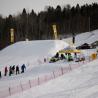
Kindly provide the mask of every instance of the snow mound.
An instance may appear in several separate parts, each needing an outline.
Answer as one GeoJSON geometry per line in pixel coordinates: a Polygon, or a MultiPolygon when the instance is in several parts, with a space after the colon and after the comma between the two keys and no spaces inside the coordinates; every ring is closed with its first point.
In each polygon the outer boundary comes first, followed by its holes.
{"type": "Polygon", "coordinates": [[[33,63],[35,64],[39,62],[40,64],[44,58],[48,58],[52,56],[58,51],[69,46],[68,45],[66,42],[59,40],[40,40],[38,41],[24,41],[18,42],[14,44],[9,46],[1,51],[0,52],[0,66],[5,65],[11,65],[15,64],[28,63],[32,62],[33,65],[33,63]]]}

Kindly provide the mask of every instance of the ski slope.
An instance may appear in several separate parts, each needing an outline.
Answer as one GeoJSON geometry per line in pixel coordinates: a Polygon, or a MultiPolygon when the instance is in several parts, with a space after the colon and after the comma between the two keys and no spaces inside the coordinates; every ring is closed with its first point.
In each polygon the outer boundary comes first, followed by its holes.
{"type": "MultiPolygon", "coordinates": [[[[81,45],[85,43],[91,44],[92,43],[96,41],[98,41],[98,30],[94,30],[94,31],[82,33],[75,36],[75,42],[74,46],[76,47],[81,45]]],[[[70,44],[72,44],[72,37],[64,39],[63,38],[64,41],[70,44]]]]}
{"type": "MultiPolygon", "coordinates": [[[[47,62],[48,62],[48,58],[49,58],[55,55],[56,53],[57,52],[62,49],[67,48],[69,45],[63,41],[59,40],[45,40],[47,41],[42,40],[40,41],[26,41],[18,42],[14,44],[9,46],[1,51],[0,52],[0,69],[2,73],[2,78],[0,80],[0,88],[4,89],[9,88],[9,86],[19,85],[20,82],[25,82],[29,80],[31,80],[36,77],[46,73],[50,73],[52,71],[56,69],[61,65],[57,64],[56,65],[50,64],[44,64],[44,58],[47,58],[47,62]],[[16,75],[15,74],[10,77],[9,76],[8,74],[5,78],[4,75],[4,69],[6,65],[9,69],[9,66],[18,65],[21,67],[22,64],[26,64],[26,69],[27,69],[25,73],[24,74],[16,75]],[[13,84],[15,85],[12,85],[13,84]]],[[[62,66],[64,65],[63,63],[62,66]]]]}
{"type": "MultiPolygon", "coordinates": [[[[7,76],[5,77],[3,76],[0,80],[0,90],[5,89],[5,88],[10,86],[14,86],[20,83],[21,82],[25,82],[29,80],[29,79],[33,79],[35,77],[49,73],[54,70],[58,69],[60,67],[65,67],[69,65],[74,65],[73,62],[67,63],[66,61],[62,61],[55,63],[48,63],[48,58],[52,57],[58,51],[65,48],[69,47],[69,46],[66,42],[68,42],[68,40],[69,39],[64,39],[64,41],[60,40],[55,40],[57,41],[52,40],[34,41],[28,41],[18,42],[10,46],[9,46],[1,51],[0,52],[0,70],[3,71],[5,66],[16,65],[20,65],[24,63],[26,64],[27,69],[25,73],[17,75],[12,75],[11,77],[7,76]],[[44,58],[47,58],[47,62],[45,64],[44,62],[44,58]]],[[[23,92],[18,93],[14,95],[7,97],[8,98],[52,98],[97,98],[98,96],[98,67],[98,60],[94,60],[94,61],[83,64],[79,67],[69,72],[62,76],[52,80],[48,82],[38,86],[32,88],[23,92]]],[[[92,32],[95,34],[93,34],[89,33],[89,32],[81,34],[76,36],[76,46],[79,45],[83,44],[85,42],[90,42],[91,43],[97,40],[98,38],[98,30],[92,32]]],[[[96,52],[96,49],[92,50],[83,50],[84,54],[89,55],[94,52],[96,52]]]]}
{"type": "Polygon", "coordinates": [[[9,46],[1,51],[0,52],[0,67],[3,66],[12,65],[16,64],[15,65],[26,63],[24,64],[28,64],[28,63],[32,65],[35,64],[35,65],[40,63],[42,62],[43,64],[44,58],[49,58],[55,55],[56,53],[56,52],[69,46],[68,44],[63,41],[59,40],[45,40],[47,41],[42,40],[40,41],[26,41],[18,42],[14,44],[9,46]]]}
{"type": "Polygon", "coordinates": [[[18,98],[16,97],[21,98],[98,98],[98,69],[97,71],[98,67],[98,60],[96,60],[92,62],[82,66],[79,68],[74,70],[69,73],[62,76],[54,80],[52,80],[47,83],[36,87],[26,91],[22,93],[17,94],[7,98],[18,98]]]}

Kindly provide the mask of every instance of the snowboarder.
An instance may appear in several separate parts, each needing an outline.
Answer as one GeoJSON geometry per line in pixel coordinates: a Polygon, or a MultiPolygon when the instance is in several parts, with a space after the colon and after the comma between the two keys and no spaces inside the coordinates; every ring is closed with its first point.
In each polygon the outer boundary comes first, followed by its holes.
{"type": "Polygon", "coordinates": [[[16,69],[16,75],[19,74],[19,66],[17,64],[16,69]]]}
{"type": "Polygon", "coordinates": [[[6,65],[5,70],[4,76],[6,76],[8,71],[7,67],[6,65]]]}
{"type": "Polygon", "coordinates": [[[26,70],[26,67],[24,63],[21,67],[21,73],[24,73],[24,70],[26,70]]]}

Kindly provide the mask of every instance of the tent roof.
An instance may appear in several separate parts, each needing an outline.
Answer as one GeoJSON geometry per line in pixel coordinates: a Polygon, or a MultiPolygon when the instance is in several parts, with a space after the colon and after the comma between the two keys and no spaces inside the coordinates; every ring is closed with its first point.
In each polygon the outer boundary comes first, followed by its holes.
{"type": "Polygon", "coordinates": [[[59,53],[81,53],[81,50],[80,50],[74,49],[76,50],[60,50],[59,53]]]}

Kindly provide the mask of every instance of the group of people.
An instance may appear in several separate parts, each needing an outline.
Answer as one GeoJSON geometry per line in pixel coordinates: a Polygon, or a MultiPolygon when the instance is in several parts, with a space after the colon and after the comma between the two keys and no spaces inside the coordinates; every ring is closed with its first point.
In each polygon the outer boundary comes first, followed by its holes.
{"type": "MultiPolygon", "coordinates": [[[[24,72],[26,69],[26,67],[24,63],[21,67],[21,71],[18,65],[17,66],[13,65],[14,66],[9,66],[9,68],[6,66],[4,69],[4,76],[8,76],[7,75],[11,76],[12,74],[16,74],[16,75],[21,73],[25,73],[24,72]]],[[[2,77],[1,70],[0,72],[0,79],[2,77]]]]}
{"type": "Polygon", "coordinates": [[[64,53],[66,54],[63,53],[61,54],[57,52],[55,56],[50,59],[50,62],[57,62],[55,61],[66,59],[68,61],[73,61],[73,57],[72,57],[71,53],[64,53]]]}
{"type": "Polygon", "coordinates": [[[50,62],[55,62],[59,60],[63,60],[64,59],[69,62],[72,61],[78,62],[86,60],[85,59],[85,58],[83,54],[77,54],[76,52],[74,53],[75,52],[71,53],[70,52],[68,53],[59,53],[57,52],[55,56],[51,58],[49,62],[52,63],[50,62]]]}

